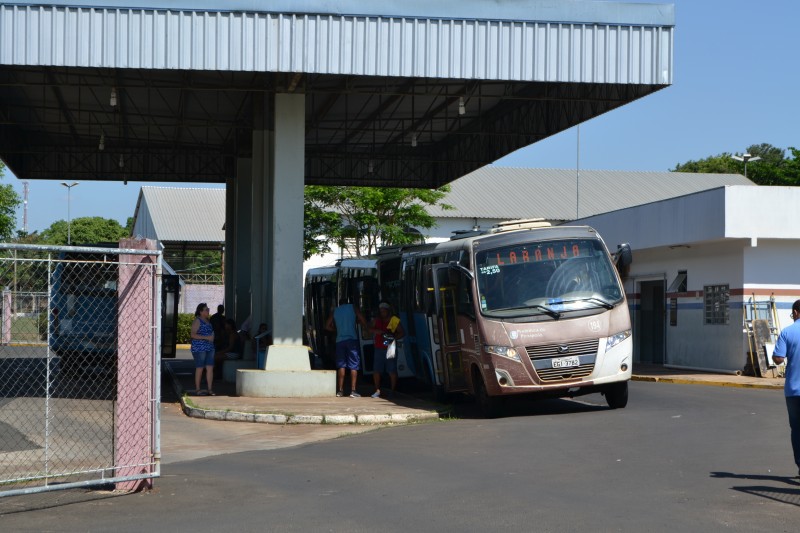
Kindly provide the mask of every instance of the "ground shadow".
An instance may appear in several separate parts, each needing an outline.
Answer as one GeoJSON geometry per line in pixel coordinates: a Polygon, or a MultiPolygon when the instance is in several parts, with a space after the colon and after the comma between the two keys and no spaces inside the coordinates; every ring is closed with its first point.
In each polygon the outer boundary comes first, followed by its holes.
{"type": "Polygon", "coordinates": [[[760,474],[736,474],[728,472],[711,472],[709,477],[716,478],[722,478],[763,481],[779,483],[784,484],[789,486],[773,486],[761,485],[735,486],[731,487],[732,490],[746,494],[752,495],[778,502],[800,507],[800,481],[797,477],[764,475],[760,474]]]}

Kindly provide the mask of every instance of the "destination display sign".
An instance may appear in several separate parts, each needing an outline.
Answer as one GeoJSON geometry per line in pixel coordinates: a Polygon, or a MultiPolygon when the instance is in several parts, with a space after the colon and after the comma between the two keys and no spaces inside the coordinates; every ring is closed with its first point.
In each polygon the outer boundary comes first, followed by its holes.
{"type": "Polygon", "coordinates": [[[496,273],[496,267],[512,264],[561,260],[578,257],[589,257],[595,255],[596,247],[600,245],[595,240],[581,240],[553,241],[542,243],[532,243],[512,246],[486,251],[478,254],[478,264],[482,273],[487,274],[496,273]]]}

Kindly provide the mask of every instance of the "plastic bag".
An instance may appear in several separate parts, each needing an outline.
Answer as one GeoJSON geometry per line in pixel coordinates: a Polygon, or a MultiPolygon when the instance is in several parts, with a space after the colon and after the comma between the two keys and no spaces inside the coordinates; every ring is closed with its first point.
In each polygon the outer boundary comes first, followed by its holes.
{"type": "Polygon", "coordinates": [[[389,359],[394,359],[396,355],[396,341],[392,340],[392,341],[387,348],[386,358],[389,359]]]}

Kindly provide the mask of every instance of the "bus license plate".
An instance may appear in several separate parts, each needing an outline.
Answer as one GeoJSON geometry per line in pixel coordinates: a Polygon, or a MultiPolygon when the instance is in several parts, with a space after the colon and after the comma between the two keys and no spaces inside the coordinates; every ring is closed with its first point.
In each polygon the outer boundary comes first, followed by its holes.
{"type": "Polygon", "coordinates": [[[552,368],[567,368],[580,366],[580,358],[577,356],[566,357],[556,358],[552,359],[552,368]]]}

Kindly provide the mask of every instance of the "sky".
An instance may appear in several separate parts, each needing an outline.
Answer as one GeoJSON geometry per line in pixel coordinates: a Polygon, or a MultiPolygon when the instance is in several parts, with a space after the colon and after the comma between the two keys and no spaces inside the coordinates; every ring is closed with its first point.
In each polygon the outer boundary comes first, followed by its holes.
{"type": "MultiPolygon", "coordinates": [[[[676,19],[673,85],[580,125],[580,153],[578,157],[576,128],[572,128],[509,155],[495,163],[506,166],[548,168],[576,168],[588,170],[669,171],[680,163],[726,152],[742,154],[749,145],[768,143],[780,148],[800,147],[800,71],[797,67],[800,38],[797,25],[800,20],[800,3],[795,0],[675,0],[671,2],[634,2],[639,3],[671,3],[675,5],[676,19]]],[[[141,185],[210,187],[210,185],[142,182],[114,183],[84,181],[71,189],[70,217],[99,216],[118,220],[123,226],[134,213],[141,185]]],[[[57,181],[33,180],[29,182],[28,231],[41,231],[57,220],[67,220],[67,189],[57,181]]],[[[11,183],[22,198],[23,183],[7,170],[2,183],[11,183]]],[[[23,227],[22,206],[17,213],[18,229],[23,227]]]]}

